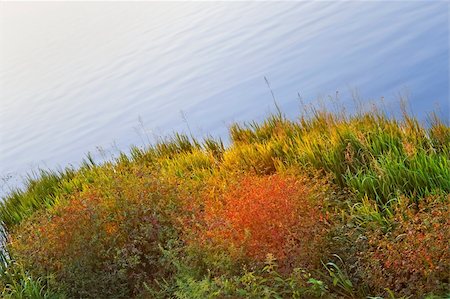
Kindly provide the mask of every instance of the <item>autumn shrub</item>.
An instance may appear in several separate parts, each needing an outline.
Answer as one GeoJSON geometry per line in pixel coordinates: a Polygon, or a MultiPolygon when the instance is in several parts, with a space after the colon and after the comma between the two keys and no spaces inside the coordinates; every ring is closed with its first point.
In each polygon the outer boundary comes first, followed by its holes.
{"type": "Polygon", "coordinates": [[[204,246],[213,244],[225,248],[232,254],[241,254],[254,261],[262,261],[268,253],[273,254],[286,267],[288,263],[305,266],[316,266],[320,259],[321,245],[327,230],[326,215],[322,210],[322,205],[320,200],[314,197],[312,183],[308,184],[306,179],[297,179],[288,176],[276,175],[259,177],[252,175],[248,175],[227,187],[224,193],[215,198],[207,199],[201,216],[203,222],[195,242],[201,242],[204,246]]]}
{"type": "Polygon", "coordinates": [[[152,286],[156,277],[164,277],[170,274],[170,267],[163,264],[160,247],[176,236],[170,221],[170,197],[159,188],[158,182],[150,175],[139,174],[129,169],[130,175],[112,177],[109,182],[100,183],[105,188],[101,190],[92,188],[76,194],[65,204],[54,208],[51,212],[36,215],[33,221],[24,223],[9,242],[9,250],[37,276],[42,277],[50,273],[54,274],[59,285],[69,296],[87,298],[129,298],[140,290],[144,282],[152,286]]]}
{"type": "Polygon", "coordinates": [[[401,203],[394,208],[393,229],[387,233],[374,227],[365,231],[366,239],[364,249],[357,254],[361,260],[360,268],[363,272],[364,279],[373,293],[384,294],[386,287],[399,296],[410,296],[417,298],[432,292],[436,294],[445,293],[449,286],[450,252],[449,242],[450,238],[450,215],[448,205],[450,197],[428,197],[420,200],[418,205],[410,205],[408,200],[404,199],[401,203]]]}

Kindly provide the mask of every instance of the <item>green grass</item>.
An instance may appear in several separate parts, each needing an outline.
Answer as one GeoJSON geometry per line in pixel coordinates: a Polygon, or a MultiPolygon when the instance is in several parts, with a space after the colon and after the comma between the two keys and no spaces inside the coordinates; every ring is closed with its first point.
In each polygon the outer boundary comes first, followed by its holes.
{"type": "Polygon", "coordinates": [[[53,299],[64,299],[67,297],[62,293],[51,291],[49,286],[52,282],[52,277],[44,277],[34,278],[29,271],[25,269],[22,265],[16,263],[3,253],[0,253],[0,278],[1,276],[0,286],[1,290],[0,295],[5,299],[28,299],[32,298],[53,299]]]}
{"type": "Polygon", "coordinates": [[[64,184],[70,181],[74,176],[75,170],[68,168],[63,171],[55,171],[41,170],[36,174],[28,176],[25,182],[25,191],[18,189],[11,192],[3,201],[0,205],[0,218],[5,228],[8,228],[20,223],[29,217],[34,213],[39,210],[51,207],[58,201],[59,196],[69,191],[65,188],[64,184]]]}

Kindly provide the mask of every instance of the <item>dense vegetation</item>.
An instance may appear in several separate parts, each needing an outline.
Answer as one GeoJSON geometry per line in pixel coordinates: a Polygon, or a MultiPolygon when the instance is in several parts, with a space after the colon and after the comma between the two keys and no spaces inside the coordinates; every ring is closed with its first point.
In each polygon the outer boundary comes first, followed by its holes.
{"type": "Polygon", "coordinates": [[[143,150],[134,146],[128,154],[98,165],[88,158],[78,170],[68,169],[58,172],[42,171],[38,178],[29,178],[26,189],[11,192],[0,206],[0,215],[6,240],[0,271],[0,287],[4,298],[363,298],[443,298],[449,295],[450,241],[450,127],[434,116],[426,127],[405,113],[402,119],[391,119],[378,110],[352,115],[313,110],[296,121],[287,120],[280,112],[260,123],[236,124],[230,128],[231,145],[225,147],[221,141],[210,138],[200,141],[179,133],[143,150]]]}

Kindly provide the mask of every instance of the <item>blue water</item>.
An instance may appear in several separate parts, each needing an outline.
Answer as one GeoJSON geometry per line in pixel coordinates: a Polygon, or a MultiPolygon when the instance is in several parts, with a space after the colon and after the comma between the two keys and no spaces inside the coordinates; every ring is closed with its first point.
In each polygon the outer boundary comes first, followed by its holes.
{"type": "Polygon", "coordinates": [[[268,78],[279,105],[288,116],[293,118],[300,113],[299,93],[305,103],[314,103],[338,95],[339,101],[352,109],[352,94],[367,103],[384,97],[385,106],[393,114],[398,113],[399,94],[409,97],[410,109],[423,121],[428,113],[438,106],[442,118],[449,120],[449,4],[445,2],[350,2],[337,3],[284,2],[232,3],[139,3],[0,3],[0,162],[1,192],[18,184],[22,175],[38,167],[51,168],[77,163],[90,151],[99,154],[97,149],[102,148],[106,155],[126,149],[132,144],[141,145],[169,132],[191,130],[195,136],[211,135],[224,137],[228,126],[235,121],[261,119],[274,108],[271,93],[263,77],[268,78]]]}

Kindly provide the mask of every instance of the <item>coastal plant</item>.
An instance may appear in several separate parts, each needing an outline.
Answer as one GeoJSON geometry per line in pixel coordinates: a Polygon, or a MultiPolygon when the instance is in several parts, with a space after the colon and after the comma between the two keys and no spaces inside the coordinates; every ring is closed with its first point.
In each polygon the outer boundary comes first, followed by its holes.
{"type": "MultiPolygon", "coordinates": [[[[329,262],[325,263],[321,262],[328,273],[332,281],[332,285],[338,289],[338,292],[345,296],[354,297],[354,289],[353,284],[349,278],[348,274],[343,270],[334,262],[329,262]]],[[[343,261],[339,256],[335,254],[333,258],[337,259],[342,265],[343,261]]]]}
{"type": "Polygon", "coordinates": [[[402,200],[403,204],[395,206],[394,217],[394,227],[390,233],[385,234],[375,228],[367,231],[368,245],[367,251],[361,253],[364,257],[365,271],[369,285],[376,291],[383,292],[384,288],[388,288],[398,295],[403,296],[422,296],[431,292],[442,293],[449,289],[449,271],[450,265],[449,244],[450,236],[448,228],[450,224],[450,215],[448,205],[450,197],[446,197],[432,196],[421,199],[418,204],[406,205],[408,201],[402,200]]]}
{"type": "Polygon", "coordinates": [[[269,254],[266,257],[263,264],[256,269],[252,270],[244,268],[240,275],[223,275],[216,277],[211,277],[211,275],[207,275],[201,279],[197,279],[189,275],[180,276],[176,280],[176,286],[173,297],[182,299],[193,298],[289,298],[334,298],[329,292],[327,284],[320,280],[315,278],[312,274],[300,268],[295,268],[290,274],[286,275],[281,274],[278,270],[278,265],[274,256],[269,254]]]}
{"type": "MultiPolygon", "coordinates": [[[[165,195],[151,175],[138,175],[130,170],[133,175],[117,176],[123,170],[117,169],[116,174],[110,173],[111,178],[104,178],[105,182],[97,182],[103,189],[87,189],[80,193],[74,194],[68,204],[56,207],[51,212],[38,215],[32,221],[21,224],[21,235],[12,235],[8,248],[20,262],[31,269],[33,273],[39,277],[45,276],[49,272],[53,274],[63,290],[70,296],[89,298],[107,297],[112,298],[126,298],[136,293],[143,283],[152,281],[152,277],[163,276],[170,272],[170,268],[160,264],[162,256],[159,247],[175,235],[173,226],[160,209],[164,209],[162,205],[170,205],[170,200],[162,201],[165,195]]],[[[171,212],[168,208],[165,213],[171,212]]]]}
{"type": "Polygon", "coordinates": [[[31,273],[21,265],[9,257],[6,257],[2,252],[2,260],[0,268],[0,297],[7,299],[26,299],[31,298],[54,299],[65,299],[66,297],[64,293],[56,291],[53,288],[56,284],[53,276],[33,277],[31,273]]]}
{"type": "Polygon", "coordinates": [[[59,171],[41,171],[28,179],[23,188],[12,191],[0,204],[2,245],[0,283],[3,298],[359,298],[444,298],[449,288],[449,252],[450,130],[446,122],[433,114],[427,126],[405,112],[402,118],[390,118],[382,111],[359,112],[353,115],[313,108],[296,120],[289,120],[279,111],[260,122],[235,124],[230,127],[230,143],[209,136],[199,141],[190,134],[174,134],[142,148],[133,146],[129,151],[98,164],[89,153],[78,169],[70,168],[59,171]]]}
{"type": "Polygon", "coordinates": [[[320,201],[313,201],[314,185],[305,178],[296,179],[279,175],[260,177],[252,175],[245,176],[236,183],[228,187],[224,193],[207,201],[202,217],[204,225],[198,233],[198,237],[195,241],[204,244],[212,244],[240,252],[247,258],[262,262],[268,253],[273,254],[281,263],[289,261],[285,266],[291,263],[304,266],[315,266],[319,262],[321,246],[327,228],[326,215],[322,210],[320,201]]]}
{"type": "Polygon", "coordinates": [[[59,196],[62,196],[67,193],[62,186],[63,182],[68,182],[75,176],[75,169],[68,168],[61,171],[55,171],[39,170],[36,174],[27,176],[25,183],[26,192],[19,189],[14,190],[7,195],[0,203],[0,218],[3,225],[6,229],[11,228],[29,217],[35,212],[52,206],[57,201],[59,196]]]}

